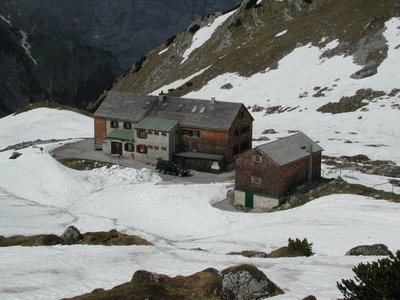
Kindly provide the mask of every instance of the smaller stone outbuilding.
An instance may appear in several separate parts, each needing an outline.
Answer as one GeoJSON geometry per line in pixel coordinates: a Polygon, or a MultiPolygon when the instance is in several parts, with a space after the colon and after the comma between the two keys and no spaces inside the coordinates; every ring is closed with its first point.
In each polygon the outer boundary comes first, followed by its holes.
{"type": "Polygon", "coordinates": [[[251,208],[255,207],[269,209],[279,205],[282,197],[288,194],[289,191],[298,186],[321,177],[321,158],[322,148],[305,134],[300,132],[294,135],[269,143],[258,146],[238,156],[236,160],[235,187],[235,203],[247,207],[251,208]]]}

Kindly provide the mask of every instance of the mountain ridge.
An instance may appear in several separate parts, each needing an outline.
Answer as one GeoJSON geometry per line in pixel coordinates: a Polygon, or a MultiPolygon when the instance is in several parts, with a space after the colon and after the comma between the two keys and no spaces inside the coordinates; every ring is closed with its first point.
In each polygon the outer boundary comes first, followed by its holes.
{"type": "MultiPolygon", "coordinates": [[[[384,21],[400,14],[400,7],[396,1],[384,0],[377,5],[372,1],[331,1],[327,0],[313,1],[292,0],[282,1],[265,1],[244,1],[238,10],[223,24],[215,31],[213,36],[200,48],[196,49],[185,63],[180,64],[182,53],[186,49],[191,34],[189,29],[178,35],[172,48],[160,54],[167,47],[162,45],[148,53],[140,71],[131,69],[120,77],[113,86],[112,90],[149,93],[175,80],[184,78],[203,68],[210,66],[207,70],[187,85],[183,85],[177,90],[172,91],[172,95],[180,96],[200,88],[205,83],[216,77],[216,75],[228,72],[235,72],[247,77],[267,69],[275,69],[279,61],[296,48],[309,43],[322,47],[334,39],[339,41],[338,47],[324,53],[323,56],[328,57],[336,55],[354,55],[356,61],[360,66],[359,73],[353,76],[360,78],[376,73],[376,69],[385,57],[386,49],[382,33],[384,21]],[[288,30],[278,39],[276,34],[288,30]]],[[[206,20],[199,20],[194,23],[203,26],[212,21],[215,15],[206,20]]]]}
{"type": "Polygon", "coordinates": [[[31,102],[51,100],[81,108],[99,96],[104,89],[108,88],[115,78],[147,51],[185,27],[194,19],[204,14],[219,10],[223,10],[236,4],[240,0],[211,0],[191,1],[175,0],[163,3],[158,0],[138,1],[127,0],[112,2],[104,0],[98,1],[63,0],[51,1],[3,0],[0,6],[0,23],[8,36],[13,34],[8,31],[13,31],[15,45],[24,44],[27,48],[26,56],[32,60],[28,69],[21,69],[21,56],[14,54],[0,52],[0,68],[10,70],[10,74],[2,73],[0,79],[4,86],[0,91],[0,116],[6,115],[31,102]],[[22,73],[24,77],[32,78],[39,87],[34,89],[18,78],[18,73],[22,73]]]}

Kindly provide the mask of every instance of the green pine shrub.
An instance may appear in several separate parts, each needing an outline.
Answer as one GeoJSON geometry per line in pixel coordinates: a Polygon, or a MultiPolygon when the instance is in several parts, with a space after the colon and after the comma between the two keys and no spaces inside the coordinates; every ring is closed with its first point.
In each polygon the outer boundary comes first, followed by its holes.
{"type": "Polygon", "coordinates": [[[288,240],[288,248],[298,251],[302,253],[306,256],[311,256],[315,253],[312,251],[312,247],[313,243],[309,243],[307,239],[305,238],[302,240],[301,240],[297,238],[294,240],[290,238],[288,240]]]}
{"type": "Polygon", "coordinates": [[[397,251],[396,255],[390,253],[388,258],[381,259],[376,262],[368,263],[360,263],[351,270],[356,274],[355,279],[342,279],[341,283],[337,282],[337,287],[344,296],[344,299],[349,300],[363,299],[363,300],[386,299],[386,300],[399,299],[400,297],[400,251],[397,251]]]}

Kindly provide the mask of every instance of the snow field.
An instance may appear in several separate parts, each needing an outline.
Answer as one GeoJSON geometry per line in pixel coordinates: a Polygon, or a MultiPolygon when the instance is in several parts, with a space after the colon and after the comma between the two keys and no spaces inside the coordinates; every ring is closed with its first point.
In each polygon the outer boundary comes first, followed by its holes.
{"type": "MultiPolygon", "coordinates": [[[[41,149],[32,147],[21,150],[22,156],[14,160],[8,159],[12,151],[0,152],[0,235],[52,233],[61,234],[68,225],[75,225],[83,232],[116,229],[127,233],[138,234],[152,242],[154,247],[135,246],[123,247],[82,246],[24,247],[0,248],[0,299],[57,299],[89,292],[95,288],[109,288],[130,280],[134,271],[140,269],[172,275],[188,275],[209,267],[220,269],[241,263],[252,263],[266,273],[268,277],[283,288],[286,294],[275,299],[300,299],[312,293],[319,299],[335,299],[342,297],[336,287],[336,280],[353,277],[351,268],[358,263],[377,259],[377,257],[344,257],[345,252],[356,245],[384,243],[392,250],[400,249],[400,206],[395,203],[353,195],[332,195],[315,200],[301,207],[269,214],[234,213],[215,209],[210,204],[225,198],[228,187],[224,183],[205,185],[182,184],[170,185],[162,184],[158,175],[146,169],[138,170],[114,167],[88,171],[75,171],[60,165],[48,152],[58,144],[47,144],[41,149]],[[315,256],[307,258],[250,259],[239,256],[226,256],[226,252],[247,250],[270,251],[287,244],[288,237],[306,238],[312,243],[315,256]],[[207,251],[190,250],[200,248],[207,251]]],[[[334,156],[364,154],[373,159],[390,159],[400,165],[400,134],[398,112],[390,107],[400,102],[397,96],[368,104],[369,111],[334,115],[317,113],[315,109],[330,101],[338,101],[340,97],[353,95],[360,88],[371,88],[388,92],[400,82],[396,69],[400,62],[398,42],[400,19],[391,19],[386,25],[385,37],[388,41],[388,56],[375,76],[355,81],[348,76],[361,68],[352,62],[352,58],[339,56],[321,60],[322,52],[337,46],[335,40],[322,49],[308,45],[296,49],[279,63],[279,68],[246,79],[234,74],[222,75],[209,82],[204,88],[187,96],[207,99],[216,96],[217,100],[240,101],[249,105],[297,107],[294,111],[264,116],[264,112],[253,113],[255,138],[261,137],[264,129],[273,128],[279,133],[267,136],[273,139],[288,135],[288,130],[301,130],[322,144],[325,154],[334,156]],[[324,97],[316,98],[311,96],[316,86],[333,88],[324,97]],[[219,87],[228,82],[235,86],[229,90],[223,90],[219,87]],[[299,98],[307,90],[307,97],[299,98]],[[281,79],[290,77],[290,82],[281,79]]],[[[70,112],[42,109],[0,119],[0,149],[16,143],[38,139],[67,139],[93,136],[93,120],[70,112]]],[[[343,175],[361,184],[373,185],[387,178],[346,171],[343,175]]]]}

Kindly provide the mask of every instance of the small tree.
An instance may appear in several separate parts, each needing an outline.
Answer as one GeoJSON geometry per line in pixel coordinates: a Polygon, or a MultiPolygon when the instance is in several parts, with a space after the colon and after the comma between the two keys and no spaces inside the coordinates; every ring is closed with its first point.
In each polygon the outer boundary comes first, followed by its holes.
{"type": "Polygon", "coordinates": [[[337,286],[346,300],[355,299],[371,300],[374,299],[384,299],[388,300],[393,299],[399,299],[400,295],[400,251],[397,251],[396,255],[390,253],[388,258],[381,259],[376,262],[368,263],[361,263],[351,269],[356,274],[355,279],[342,279],[341,283],[337,282],[337,286]]]}
{"type": "Polygon", "coordinates": [[[307,239],[305,238],[302,240],[301,240],[297,238],[294,240],[290,238],[288,240],[288,248],[298,251],[302,253],[306,256],[311,256],[315,253],[312,251],[312,247],[313,243],[309,243],[307,239]]]}

